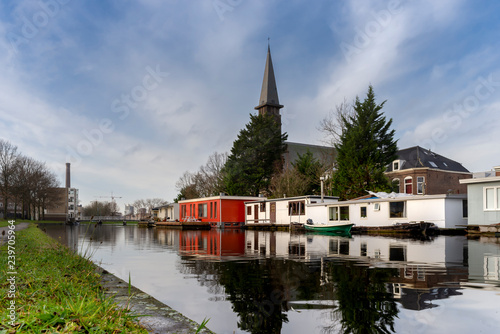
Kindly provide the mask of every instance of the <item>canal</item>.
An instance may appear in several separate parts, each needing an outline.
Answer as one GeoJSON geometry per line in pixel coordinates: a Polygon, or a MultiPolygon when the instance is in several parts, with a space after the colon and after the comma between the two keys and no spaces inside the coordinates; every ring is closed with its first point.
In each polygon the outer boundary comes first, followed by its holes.
{"type": "Polygon", "coordinates": [[[197,322],[209,317],[208,328],[218,333],[352,333],[379,332],[412,333],[484,333],[497,332],[500,327],[500,238],[483,238],[470,239],[460,236],[437,236],[423,240],[397,237],[363,236],[342,237],[325,235],[243,230],[227,231],[212,230],[202,231],[184,231],[175,229],[112,225],[89,225],[69,226],[53,224],[40,224],[49,235],[83,254],[90,255],[94,262],[126,281],[131,277],[132,284],[197,322]]]}

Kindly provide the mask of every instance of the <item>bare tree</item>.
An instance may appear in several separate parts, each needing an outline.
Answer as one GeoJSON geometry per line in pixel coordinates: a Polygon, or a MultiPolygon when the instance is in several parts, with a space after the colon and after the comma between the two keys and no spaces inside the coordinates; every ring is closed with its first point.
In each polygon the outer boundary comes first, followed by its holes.
{"type": "Polygon", "coordinates": [[[337,143],[339,143],[342,134],[342,130],[343,118],[345,119],[350,117],[354,114],[353,103],[348,103],[345,97],[341,104],[337,105],[335,110],[331,110],[328,115],[324,119],[320,121],[319,130],[324,133],[325,137],[323,141],[325,144],[333,147],[337,143]]]}
{"type": "Polygon", "coordinates": [[[228,153],[222,153],[214,152],[208,159],[206,164],[200,167],[197,172],[193,173],[186,171],[179,179],[176,183],[176,189],[179,191],[178,200],[182,198],[189,199],[201,197],[214,196],[224,191],[224,167],[228,157],[228,153]]]}
{"type": "Polygon", "coordinates": [[[168,202],[163,199],[159,198],[151,198],[147,199],[141,199],[134,201],[133,206],[138,210],[144,208],[149,213],[153,208],[161,206],[167,204],[167,203],[168,202]]]}
{"type": "Polygon", "coordinates": [[[309,186],[308,180],[301,175],[297,170],[298,169],[292,168],[294,169],[284,169],[281,173],[277,173],[272,177],[270,187],[270,197],[275,198],[280,198],[286,195],[287,197],[300,196],[306,194],[309,186]]]}
{"type": "Polygon", "coordinates": [[[0,193],[2,197],[4,206],[4,218],[7,217],[7,213],[9,201],[11,196],[11,188],[14,181],[13,181],[16,170],[16,160],[19,155],[17,151],[17,147],[9,142],[2,139],[0,139],[0,193]]]}

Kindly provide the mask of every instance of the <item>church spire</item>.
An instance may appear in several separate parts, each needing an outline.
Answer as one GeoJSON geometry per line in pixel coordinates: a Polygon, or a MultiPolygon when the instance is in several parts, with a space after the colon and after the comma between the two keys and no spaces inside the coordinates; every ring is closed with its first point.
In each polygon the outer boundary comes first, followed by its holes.
{"type": "Polygon", "coordinates": [[[268,49],[266,63],[259,104],[255,109],[259,110],[259,114],[270,114],[275,116],[280,126],[281,126],[281,117],[279,111],[284,106],[279,104],[278,94],[277,89],[271,56],[270,47],[268,43],[268,49]]]}

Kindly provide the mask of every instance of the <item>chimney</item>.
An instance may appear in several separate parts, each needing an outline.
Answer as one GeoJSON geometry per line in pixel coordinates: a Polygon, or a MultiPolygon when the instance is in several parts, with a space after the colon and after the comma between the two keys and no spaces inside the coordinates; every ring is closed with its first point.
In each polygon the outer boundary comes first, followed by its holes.
{"type": "Polygon", "coordinates": [[[70,184],[70,163],[66,163],[66,188],[70,188],[71,187],[70,184]]]}

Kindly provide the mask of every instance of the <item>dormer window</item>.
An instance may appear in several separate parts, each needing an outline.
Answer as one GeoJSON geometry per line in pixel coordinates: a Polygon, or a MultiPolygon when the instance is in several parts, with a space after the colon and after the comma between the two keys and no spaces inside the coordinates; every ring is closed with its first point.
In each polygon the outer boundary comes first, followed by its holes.
{"type": "Polygon", "coordinates": [[[403,161],[401,160],[395,160],[394,162],[393,160],[392,169],[394,171],[401,170],[403,163],[403,161]]]}

